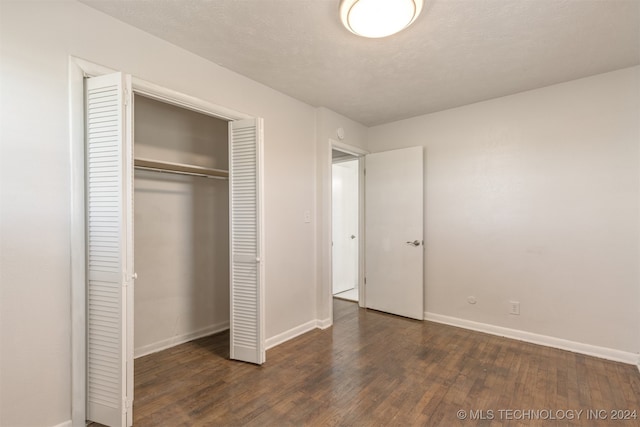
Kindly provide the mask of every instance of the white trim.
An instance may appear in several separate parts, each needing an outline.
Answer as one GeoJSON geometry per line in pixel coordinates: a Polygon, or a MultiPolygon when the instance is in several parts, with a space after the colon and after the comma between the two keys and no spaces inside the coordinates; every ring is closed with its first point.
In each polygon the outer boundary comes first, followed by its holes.
{"type": "Polygon", "coordinates": [[[334,159],[332,159],[332,165],[334,165],[349,162],[356,160],[357,160],[357,156],[354,156],[350,155],[348,156],[342,157],[334,159]]]}
{"type": "Polygon", "coordinates": [[[134,177],[134,99],[131,79],[131,75],[124,75],[123,80],[125,92],[125,121],[122,126],[124,133],[124,154],[123,164],[125,168],[124,181],[125,185],[123,193],[124,197],[123,204],[125,219],[123,226],[125,246],[125,281],[126,285],[124,300],[126,337],[126,351],[125,355],[126,365],[126,374],[125,378],[127,403],[125,404],[126,416],[126,426],[133,426],[133,412],[132,403],[134,396],[134,297],[135,282],[134,257],[134,235],[133,231],[134,221],[134,196],[135,192],[134,177]]]}
{"type": "Polygon", "coordinates": [[[188,95],[169,89],[167,89],[153,83],[134,77],[132,77],[132,83],[134,92],[144,96],[150,98],[185,109],[221,119],[231,121],[253,118],[253,117],[225,107],[214,105],[199,98],[188,95]]]}
{"type": "Polygon", "coordinates": [[[357,157],[361,157],[371,153],[366,150],[362,149],[358,147],[347,144],[330,138],[329,143],[331,147],[337,150],[357,157]]]}
{"type": "Polygon", "coordinates": [[[640,360],[638,354],[582,343],[544,335],[477,322],[434,313],[424,312],[424,319],[430,321],[490,334],[550,347],[565,350],[609,360],[621,362],[629,364],[639,364],[640,360]]]}
{"type": "Polygon", "coordinates": [[[317,319],[316,322],[317,322],[316,327],[319,329],[323,330],[333,326],[333,319],[331,318],[328,318],[324,319],[317,319]]]}
{"type": "Polygon", "coordinates": [[[359,219],[358,230],[360,238],[358,252],[359,259],[358,266],[358,303],[359,307],[364,308],[366,307],[366,288],[365,284],[366,274],[366,239],[365,224],[366,220],[365,205],[365,188],[366,182],[365,169],[366,167],[364,154],[358,158],[358,193],[359,201],[358,199],[359,219]]]}
{"type": "Polygon", "coordinates": [[[69,119],[70,141],[70,188],[71,192],[70,223],[71,323],[71,362],[72,366],[71,377],[71,413],[73,425],[82,426],[86,424],[86,320],[85,305],[86,301],[85,278],[86,271],[85,252],[85,182],[84,87],[84,77],[85,71],[75,58],[69,57],[69,119]]]}
{"type": "Polygon", "coordinates": [[[68,420],[66,421],[51,427],[72,427],[73,425],[72,420],[68,420]]]}
{"type": "MultiPolygon", "coordinates": [[[[132,76],[132,88],[135,93],[166,103],[214,117],[226,120],[234,121],[254,117],[235,110],[208,102],[196,97],[166,88],[151,82],[132,76]]],[[[119,71],[102,65],[93,63],[83,59],[71,56],[70,63],[72,63],[81,70],[84,76],[91,77],[112,73],[119,71]]]]}
{"type": "Polygon", "coordinates": [[[81,69],[85,77],[93,77],[106,74],[117,72],[117,70],[98,64],[90,62],[81,58],[70,56],[70,60],[73,64],[81,69]]]}
{"type": "Polygon", "coordinates": [[[283,343],[303,334],[317,328],[317,320],[314,319],[298,326],[267,339],[266,338],[265,344],[267,350],[272,348],[283,343]]]}
{"type": "Polygon", "coordinates": [[[134,93],[185,109],[224,120],[233,121],[245,119],[253,117],[228,108],[216,105],[202,99],[181,93],[132,76],[132,89],[134,93]]]}
{"type": "Polygon", "coordinates": [[[296,337],[315,329],[324,330],[334,325],[332,318],[327,318],[325,319],[317,319],[307,322],[275,336],[267,339],[265,342],[267,350],[277,346],[296,337]]]}
{"type": "Polygon", "coordinates": [[[226,321],[215,324],[187,333],[175,336],[153,343],[134,349],[134,358],[138,358],[170,348],[196,339],[222,332],[229,329],[229,321],[226,321]]]}

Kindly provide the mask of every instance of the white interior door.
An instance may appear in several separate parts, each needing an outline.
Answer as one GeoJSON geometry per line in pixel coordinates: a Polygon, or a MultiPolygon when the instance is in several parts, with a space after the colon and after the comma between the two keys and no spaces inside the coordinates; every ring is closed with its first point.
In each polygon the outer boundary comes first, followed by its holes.
{"type": "Polygon", "coordinates": [[[264,324],[264,277],[262,209],[262,159],[263,123],[262,119],[248,119],[229,122],[229,131],[230,233],[230,312],[230,358],[258,364],[265,363],[264,324]]]}
{"type": "Polygon", "coordinates": [[[133,201],[132,175],[131,88],[129,76],[116,73],[87,79],[85,103],[86,115],[86,206],[87,274],[87,419],[104,425],[124,427],[132,424],[133,378],[133,224],[132,217],[133,201]]]}
{"type": "Polygon", "coordinates": [[[334,295],[358,287],[358,277],[359,215],[358,208],[359,204],[358,159],[332,164],[332,278],[334,295]]]}
{"type": "Polygon", "coordinates": [[[366,155],[365,195],[366,237],[366,307],[416,319],[423,319],[423,294],[423,154],[422,147],[408,148],[366,155]]]}

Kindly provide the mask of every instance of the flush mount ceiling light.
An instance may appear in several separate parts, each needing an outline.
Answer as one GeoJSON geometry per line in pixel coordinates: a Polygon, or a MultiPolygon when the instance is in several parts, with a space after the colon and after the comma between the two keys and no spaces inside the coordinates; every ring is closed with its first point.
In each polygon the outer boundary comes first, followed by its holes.
{"type": "Polygon", "coordinates": [[[423,0],[341,0],[339,5],[341,19],[345,27],[353,33],[364,37],[375,38],[385,37],[397,33],[412,24],[421,12],[423,5],[423,0]]]}

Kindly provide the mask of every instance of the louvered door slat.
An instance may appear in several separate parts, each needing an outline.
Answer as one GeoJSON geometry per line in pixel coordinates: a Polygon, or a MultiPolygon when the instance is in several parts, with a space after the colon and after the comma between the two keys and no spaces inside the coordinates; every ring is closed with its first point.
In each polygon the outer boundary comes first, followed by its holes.
{"type": "Polygon", "coordinates": [[[265,358],[263,325],[262,318],[263,313],[261,241],[261,210],[260,189],[262,126],[262,119],[249,119],[229,123],[230,145],[230,235],[231,257],[231,358],[258,364],[264,363],[265,358]]]}

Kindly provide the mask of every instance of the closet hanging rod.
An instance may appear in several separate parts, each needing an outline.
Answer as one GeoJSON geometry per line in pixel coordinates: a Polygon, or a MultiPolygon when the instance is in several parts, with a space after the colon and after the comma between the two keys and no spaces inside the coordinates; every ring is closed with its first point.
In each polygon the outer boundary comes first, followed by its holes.
{"type": "Polygon", "coordinates": [[[137,169],[169,173],[219,179],[228,179],[228,171],[185,164],[153,160],[137,158],[138,159],[134,159],[134,167],[137,169]]]}

